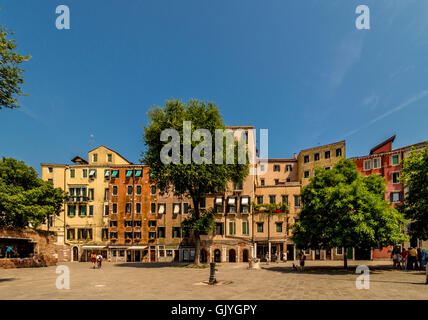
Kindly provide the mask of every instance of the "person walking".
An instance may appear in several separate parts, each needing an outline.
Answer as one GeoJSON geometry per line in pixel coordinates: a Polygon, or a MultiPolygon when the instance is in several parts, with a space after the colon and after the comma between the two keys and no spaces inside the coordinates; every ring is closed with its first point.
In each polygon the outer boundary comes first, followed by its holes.
{"type": "Polygon", "coordinates": [[[93,252],[91,255],[91,260],[93,268],[94,270],[96,266],[96,261],[97,259],[95,254],[93,252]]]}
{"type": "Polygon", "coordinates": [[[12,252],[13,250],[11,246],[7,246],[6,251],[6,258],[11,258],[12,252]]]}
{"type": "Polygon", "coordinates": [[[403,270],[407,270],[408,258],[408,251],[403,248],[402,255],[402,268],[403,270]]]}
{"type": "Polygon", "coordinates": [[[419,270],[423,270],[423,257],[421,248],[417,248],[417,254],[418,268],[419,270]]]}
{"type": "MultiPolygon", "coordinates": [[[[413,270],[414,270],[416,266],[417,269],[417,251],[416,249],[412,247],[413,248],[409,248],[409,251],[408,264],[410,264],[410,269],[413,270]]],[[[409,268],[409,265],[408,266],[409,268]]]]}
{"type": "Polygon", "coordinates": [[[400,264],[399,261],[398,256],[399,252],[395,247],[392,252],[391,259],[392,257],[393,263],[393,269],[398,269],[400,264]]]}
{"type": "Polygon", "coordinates": [[[304,266],[306,258],[305,253],[304,255],[303,249],[300,253],[299,262],[300,260],[300,271],[303,271],[304,270],[304,266]]]}
{"type": "Polygon", "coordinates": [[[102,264],[102,262],[103,258],[101,254],[100,253],[97,257],[97,260],[98,268],[101,268],[102,264]]]}

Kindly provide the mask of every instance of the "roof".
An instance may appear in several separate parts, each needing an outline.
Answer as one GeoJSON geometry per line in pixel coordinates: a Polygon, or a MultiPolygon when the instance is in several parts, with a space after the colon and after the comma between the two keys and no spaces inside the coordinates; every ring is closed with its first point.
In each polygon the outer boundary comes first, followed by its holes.
{"type": "Polygon", "coordinates": [[[375,154],[364,155],[362,156],[357,156],[349,158],[350,159],[354,160],[361,159],[365,159],[373,157],[378,157],[382,155],[395,154],[401,152],[406,151],[412,148],[413,147],[421,147],[425,144],[428,144],[428,141],[425,141],[402,147],[388,151],[375,154]]]}
{"type": "Polygon", "coordinates": [[[72,159],[70,160],[74,163],[79,162],[85,163],[83,164],[88,164],[88,162],[86,160],[79,156],[76,156],[72,159]]]}
{"type": "Polygon", "coordinates": [[[297,162],[297,159],[293,158],[269,158],[267,159],[259,159],[259,162],[263,162],[267,160],[269,162],[267,163],[280,162],[297,162]]]}
{"type": "Polygon", "coordinates": [[[253,129],[254,127],[254,125],[232,125],[230,126],[226,126],[226,128],[231,129],[253,129]]]}
{"type": "Polygon", "coordinates": [[[372,154],[377,150],[383,146],[389,143],[391,143],[395,140],[396,136],[397,135],[393,135],[393,136],[380,143],[374,147],[370,150],[370,154],[372,154]]]}
{"type": "Polygon", "coordinates": [[[299,154],[302,152],[305,152],[310,150],[322,148],[338,144],[345,143],[346,143],[346,140],[340,140],[342,141],[335,142],[328,144],[318,146],[305,149],[301,150],[299,154]]]}
{"type": "Polygon", "coordinates": [[[126,161],[130,163],[130,164],[134,164],[132,162],[128,160],[116,151],[109,148],[104,145],[101,145],[87,152],[89,153],[96,150],[97,149],[101,148],[102,147],[106,148],[106,149],[111,151],[115,153],[121,157],[126,161]]]}

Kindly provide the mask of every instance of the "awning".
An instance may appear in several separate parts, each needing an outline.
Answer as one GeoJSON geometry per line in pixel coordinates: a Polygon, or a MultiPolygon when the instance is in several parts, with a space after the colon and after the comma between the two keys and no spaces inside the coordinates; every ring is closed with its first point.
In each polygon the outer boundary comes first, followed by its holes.
{"type": "Polygon", "coordinates": [[[128,250],[140,250],[148,248],[148,246],[131,246],[133,247],[128,247],[128,250]]]}
{"type": "Polygon", "coordinates": [[[95,175],[95,171],[96,173],[95,169],[91,169],[89,172],[89,176],[95,175]]]}
{"type": "Polygon", "coordinates": [[[161,214],[163,214],[165,211],[165,205],[160,205],[158,209],[158,213],[161,214]]]}
{"type": "Polygon", "coordinates": [[[106,170],[105,173],[105,177],[109,177],[110,173],[110,170],[106,170]]]}
{"type": "Polygon", "coordinates": [[[232,206],[236,205],[235,204],[235,198],[229,198],[228,200],[228,204],[232,206]]]}
{"type": "Polygon", "coordinates": [[[82,249],[102,249],[106,248],[106,246],[100,245],[92,245],[94,246],[89,245],[86,245],[82,246],[82,249]]]}
{"type": "Polygon", "coordinates": [[[178,204],[174,204],[174,214],[178,214],[180,211],[180,205],[178,204]]]}
{"type": "Polygon", "coordinates": [[[127,170],[126,173],[126,177],[132,177],[133,171],[134,170],[127,170]]]}
{"type": "Polygon", "coordinates": [[[223,201],[223,199],[221,198],[216,198],[216,205],[221,205],[223,201]]]}
{"type": "Polygon", "coordinates": [[[248,205],[249,203],[249,198],[247,197],[242,197],[241,200],[241,204],[244,205],[248,205]]]}
{"type": "Polygon", "coordinates": [[[135,177],[141,177],[142,175],[142,170],[136,170],[135,177]]]}
{"type": "Polygon", "coordinates": [[[114,177],[112,178],[118,177],[119,171],[120,170],[113,170],[112,173],[111,177],[114,177]]]}

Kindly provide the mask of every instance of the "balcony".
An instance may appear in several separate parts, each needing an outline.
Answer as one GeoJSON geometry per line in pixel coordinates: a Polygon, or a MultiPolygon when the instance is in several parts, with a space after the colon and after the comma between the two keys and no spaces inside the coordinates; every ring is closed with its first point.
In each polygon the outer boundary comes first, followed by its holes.
{"type": "Polygon", "coordinates": [[[69,196],[67,200],[68,203],[84,203],[88,202],[89,198],[88,196],[69,196]]]}

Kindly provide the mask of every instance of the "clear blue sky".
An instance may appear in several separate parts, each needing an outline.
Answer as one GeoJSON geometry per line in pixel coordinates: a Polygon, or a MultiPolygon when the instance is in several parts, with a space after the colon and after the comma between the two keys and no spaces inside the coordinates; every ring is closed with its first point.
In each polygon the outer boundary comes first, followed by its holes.
{"type": "Polygon", "coordinates": [[[155,105],[161,105],[171,97],[187,100],[192,97],[217,103],[226,123],[231,125],[250,124],[269,129],[269,157],[288,157],[302,149],[346,139],[348,156],[367,154],[370,148],[396,133],[395,147],[428,140],[428,1],[354,0],[295,1],[275,0],[191,0],[117,0],[65,1],[1,0],[0,23],[15,31],[20,53],[31,54],[32,60],[25,64],[25,91],[29,96],[21,98],[23,110],[0,110],[0,155],[22,159],[40,171],[40,162],[66,163],[75,155],[87,156],[87,151],[99,145],[105,145],[116,150],[131,161],[138,162],[142,149],[142,125],[147,123],[146,110],[155,105]],[[61,4],[69,5],[71,13],[71,30],[55,29],[55,7],[61,4]],[[371,30],[357,30],[355,26],[355,8],[362,3],[370,6],[371,30]]]}

